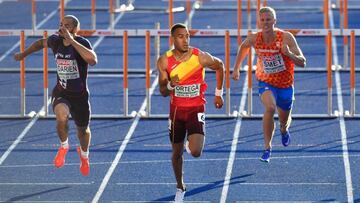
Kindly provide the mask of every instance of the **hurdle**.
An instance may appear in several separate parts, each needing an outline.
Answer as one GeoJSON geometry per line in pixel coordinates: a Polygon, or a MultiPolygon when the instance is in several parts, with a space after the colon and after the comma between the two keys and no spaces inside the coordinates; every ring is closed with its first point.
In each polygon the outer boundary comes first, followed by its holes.
{"type": "MultiPolygon", "coordinates": [[[[136,117],[136,112],[132,112],[129,115],[128,106],[128,33],[133,36],[137,36],[136,35],[135,31],[120,30],[115,32],[111,32],[99,31],[97,34],[100,36],[118,36],[123,37],[123,106],[124,110],[123,114],[92,114],[91,117],[95,119],[115,119],[124,118],[128,119],[136,117]]],[[[26,58],[20,61],[20,101],[20,114],[6,115],[0,115],[0,119],[19,119],[21,118],[26,119],[31,118],[37,114],[33,111],[26,113],[26,99],[25,62],[26,58]]],[[[44,48],[43,51],[43,100],[44,110],[39,112],[39,118],[50,119],[55,118],[55,115],[48,113],[49,96],[48,87],[48,48],[44,48]]],[[[46,39],[49,33],[56,33],[58,30],[38,30],[34,32],[31,30],[11,30],[9,31],[0,31],[0,36],[20,36],[20,50],[22,53],[25,49],[25,35],[30,36],[41,36],[46,39]]],[[[83,30],[82,33],[86,36],[90,36],[94,35],[94,31],[89,31],[83,30]]]]}
{"type": "Polygon", "coordinates": [[[360,118],[360,114],[356,114],[355,107],[356,92],[355,91],[356,87],[356,83],[355,72],[356,74],[355,65],[355,31],[353,30],[351,30],[350,35],[350,103],[350,110],[346,110],[344,114],[344,118],[355,118],[359,119],[360,118]]]}
{"type": "MultiPolygon", "coordinates": [[[[25,77],[26,73],[25,74],[26,69],[25,64],[25,58],[20,61],[20,68],[19,72],[20,78],[20,110],[19,114],[0,114],[0,119],[27,119],[33,117],[35,114],[35,112],[26,113],[26,81],[25,77]]],[[[9,36],[19,36],[20,44],[20,50],[22,53],[25,49],[25,31],[17,31],[15,34],[17,35],[13,35],[14,33],[10,31],[3,34],[6,36],[9,34],[12,34],[9,36]]],[[[27,32],[32,32],[33,34],[33,30],[29,31],[27,32]]]]}
{"type": "MultiPolygon", "coordinates": [[[[327,47],[326,69],[317,70],[308,68],[306,69],[294,69],[302,72],[311,71],[315,71],[322,72],[327,71],[328,79],[328,112],[325,114],[293,114],[293,118],[332,118],[338,116],[332,110],[332,102],[331,98],[332,92],[332,71],[344,71],[333,68],[331,56],[331,36],[336,36],[351,35],[351,87],[352,89],[351,108],[347,117],[352,118],[356,118],[355,109],[355,72],[359,71],[355,66],[355,36],[360,36],[360,29],[348,30],[334,29],[330,30],[326,29],[297,29],[289,30],[296,36],[302,37],[313,36],[327,36],[327,41],[330,45],[325,46],[327,47]]],[[[124,79],[123,83],[124,88],[123,103],[124,113],[100,115],[98,114],[93,114],[93,118],[112,118],[116,119],[125,118],[133,118],[134,112],[128,113],[128,50],[128,45],[127,41],[128,37],[146,37],[146,48],[145,52],[146,66],[144,71],[146,74],[146,88],[149,88],[150,78],[155,73],[150,71],[150,44],[151,38],[162,37],[168,37],[171,32],[167,29],[161,29],[145,30],[137,29],[135,30],[82,30],[81,35],[86,36],[123,37],[123,67],[124,79]]],[[[247,70],[243,67],[240,71],[246,71],[248,79],[248,103],[247,112],[234,115],[235,112],[230,112],[230,96],[231,87],[230,86],[230,37],[238,38],[238,29],[223,30],[221,29],[198,29],[189,30],[193,37],[224,37],[225,45],[225,82],[226,94],[225,113],[208,115],[209,118],[231,118],[239,116],[246,118],[260,118],[261,115],[252,114],[252,79],[251,75],[253,71],[252,69],[253,65],[249,63],[247,70]]],[[[47,33],[57,33],[57,30],[48,30],[44,32],[45,30],[15,30],[0,30],[0,36],[20,36],[20,49],[24,51],[25,36],[41,36],[45,38],[47,33]]],[[[0,115],[0,118],[28,118],[32,116],[26,112],[25,103],[25,59],[20,62],[20,88],[21,100],[20,113],[13,115],[0,115]]],[[[43,66],[44,76],[44,106],[48,101],[48,83],[47,79],[48,65],[46,50],[44,50],[43,66]]],[[[141,117],[146,118],[164,118],[168,115],[159,115],[151,113],[151,95],[147,92],[147,113],[141,117]]],[[[42,118],[52,118],[53,116],[43,112],[42,118]]],[[[240,34],[245,36],[247,31],[242,29],[240,34]]]]}

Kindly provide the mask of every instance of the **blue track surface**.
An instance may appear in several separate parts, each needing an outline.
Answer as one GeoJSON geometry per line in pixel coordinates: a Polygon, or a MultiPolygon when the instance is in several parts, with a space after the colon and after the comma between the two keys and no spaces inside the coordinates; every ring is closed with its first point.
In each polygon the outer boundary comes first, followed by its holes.
{"type": "MultiPolygon", "coordinates": [[[[208,119],[206,125],[206,142],[202,157],[196,160],[184,152],[184,179],[187,186],[186,202],[269,202],[360,202],[360,176],[358,170],[360,166],[360,147],[359,120],[340,117],[331,119],[294,119],[291,126],[292,144],[285,149],[281,144],[278,126],[274,137],[271,163],[265,164],[259,161],[263,148],[262,123],[260,119],[208,119]],[[227,174],[229,183],[223,184],[227,174]]],[[[92,138],[90,150],[91,173],[89,177],[83,177],[79,172],[79,159],[75,149],[78,143],[74,125],[71,120],[69,136],[70,150],[64,168],[56,169],[52,162],[59,146],[54,119],[0,119],[0,202],[91,202],[95,200],[102,202],[169,202],[173,201],[176,185],[171,164],[171,148],[168,136],[168,119],[137,119],[95,119],[91,121],[92,138]]],[[[20,103],[19,64],[11,57],[18,49],[18,37],[0,37],[0,110],[0,114],[20,114],[20,103]],[[11,72],[1,71],[3,69],[15,70],[11,72]]],[[[294,114],[327,114],[327,72],[295,72],[295,95],[294,114]]],[[[123,78],[121,74],[102,74],[91,72],[88,79],[93,114],[123,114],[123,78]]],[[[277,25],[282,28],[323,28],[322,1],[300,1],[268,1],[277,11],[277,25]]],[[[116,13],[116,29],[153,29],[158,21],[163,29],[168,27],[167,0],[135,0],[133,6],[144,9],[122,14],[116,13]]],[[[204,0],[201,9],[195,10],[192,22],[192,29],[236,29],[236,1],[204,0]]],[[[123,57],[122,37],[90,37],[91,44],[100,43],[95,48],[100,61],[92,70],[122,70],[123,57]]],[[[31,29],[31,5],[29,1],[0,1],[0,29],[31,29]]],[[[307,59],[308,68],[326,69],[324,37],[297,37],[297,41],[307,59]]],[[[350,110],[350,76],[348,71],[333,73],[332,110],[350,110]]],[[[43,73],[29,72],[26,76],[26,112],[39,112],[43,105],[43,73]]],[[[38,29],[57,29],[59,21],[58,1],[37,1],[37,19],[38,29]]],[[[129,83],[129,113],[140,110],[145,100],[145,74],[130,74],[129,83]]],[[[145,38],[129,38],[129,70],[145,70],[145,38]]],[[[225,60],[224,37],[193,37],[190,44],[225,60]]],[[[231,81],[231,112],[244,108],[239,102],[247,96],[243,91],[247,75],[242,71],[239,82],[231,81]]],[[[157,85],[151,97],[151,114],[168,114],[169,98],[161,97],[157,85]]],[[[216,74],[210,72],[205,76],[208,84],[207,99],[207,114],[225,113],[225,109],[217,110],[212,105],[216,74]]],[[[353,0],[349,1],[349,18],[349,28],[359,29],[360,2],[353,0]]],[[[91,29],[90,10],[67,10],[64,14],[73,14],[79,17],[82,29],[91,29]]],[[[26,64],[27,69],[38,69],[42,67],[42,51],[27,57],[26,64]]],[[[97,29],[109,29],[109,12],[100,9],[97,13],[97,29]]],[[[334,55],[334,63],[343,64],[343,37],[335,37],[337,55],[334,55]]],[[[254,81],[253,96],[253,114],[263,114],[263,108],[257,95],[257,85],[254,81]]],[[[230,58],[232,68],[235,61],[237,47],[236,38],[231,37],[230,58]]],[[[73,0],[68,2],[67,7],[89,6],[91,1],[73,0]]],[[[340,26],[339,9],[333,9],[331,17],[336,29],[340,26]]],[[[185,22],[186,12],[179,12],[174,15],[174,22],[185,22]]],[[[161,41],[161,53],[168,49],[168,39],[164,37],[161,41]]],[[[49,76],[49,93],[55,82],[55,73],[51,72],[49,76]]],[[[49,68],[54,70],[55,64],[49,50],[49,68]]],[[[107,1],[97,0],[97,7],[108,7],[107,1]]],[[[27,47],[38,38],[29,36],[26,40],[27,47]]],[[[243,10],[243,28],[247,27],[246,10],[243,10]]],[[[185,1],[174,1],[174,7],[185,6],[185,1]]],[[[255,27],[255,11],[251,10],[252,27],[255,27]]],[[[153,45],[150,64],[155,64],[153,45]]],[[[360,49],[360,40],[356,38],[356,51],[360,49]]],[[[154,73],[151,78],[151,83],[158,79],[154,73]]],[[[356,52],[356,59],[360,58],[360,51],[356,52]]],[[[356,60],[356,67],[360,66],[360,60],[356,60]]],[[[246,9],[246,1],[241,6],[246,9]]],[[[356,72],[356,78],[360,78],[360,74],[356,72]]],[[[245,98],[244,103],[246,111],[247,102],[245,98]]],[[[356,112],[360,111],[357,104],[356,112]]]]}

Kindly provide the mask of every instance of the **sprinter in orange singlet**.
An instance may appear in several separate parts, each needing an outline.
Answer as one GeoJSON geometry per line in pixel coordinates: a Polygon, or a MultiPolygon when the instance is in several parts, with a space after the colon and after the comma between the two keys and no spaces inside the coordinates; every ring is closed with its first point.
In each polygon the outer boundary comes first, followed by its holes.
{"type": "Polygon", "coordinates": [[[158,59],[157,64],[159,72],[159,79],[160,92],[164,97],[170,96],[169,132],[170,140],[172,144],[172,163],[175,176],[177,183],[177,188],[175,196],[175,202],[183,202],[186,189],[183,179],[183,159],[184,139],[186,138],[186,150],[194,157],[199,157],[202,153],[205,137],[205,93],[207,86],[204,80],[205,76],[205,67],[208,67],[216,72],[216,87],[215,91],[214,104],[217,109],[223,107],[223,100],[222,96],[223,92],[224,64],[220,59],[189,45],[190,39],[189,31],[185,25],[179,23],[173,25],[171,29],[171,37],[174,43],[174,48],[168,51],[158,59]]]}
{"type": "Polygon", "coordinates": [[[291,121],[291,113],[294,97],[294,89],[293,85],[294,77],[294,66],[306,67],[306,60],[294,37],[291,33],[275,27],[276,19],[276,14],[274,9],[270,7],[262,7],[259,11],[258,15],[260,20],[259,24],[261,31],[249,34],[240,46],[238,52],[236,62],[233,73],[233,79],[238,81],[240,64],[246,56],[250,48],[254,47],[257,56],[256,73],[256,77],[259,82],[259,94],[265,110],[263,117],[263,125],[265,150],[260,160],[265,162],[269,162],[272,148],[271,142],[274,134],[275,128],[274,115],[277,108],[279,119],[282,144],[287,147],[290,143],[290,137],[289,128],[291,121]]]}

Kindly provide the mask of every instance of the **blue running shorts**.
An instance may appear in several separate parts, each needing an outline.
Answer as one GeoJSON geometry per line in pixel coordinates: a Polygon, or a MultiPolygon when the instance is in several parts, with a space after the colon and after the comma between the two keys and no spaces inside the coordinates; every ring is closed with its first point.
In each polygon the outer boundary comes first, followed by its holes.
{"type": "Polygon", "coordinates": [[[261,81],[260,80],[258,84],[259,92],[259,96],[261,96],[265,91],[269,90],[272,92],[276,102],[276,105],[280,108],[286,111],[289,111],[292,107],[294,99],[295,101],[294,92],[294,88],[295,87],[291,86],[287,88],[281,88],[275,87],[265,82],[261,81]]]}

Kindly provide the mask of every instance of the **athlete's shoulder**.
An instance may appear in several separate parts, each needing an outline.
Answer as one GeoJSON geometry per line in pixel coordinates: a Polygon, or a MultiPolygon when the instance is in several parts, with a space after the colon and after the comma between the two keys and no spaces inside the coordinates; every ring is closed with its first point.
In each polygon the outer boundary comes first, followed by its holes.
{"type": "Polygon", "coordinates": [[[168,59],[167,54],[167,52],[165,53],[158,58],[157,63],[158,68],[164,70],[162,69],[166,69],[167,65],[167,57],[168,59]]]}
{"type": "Polygon", "coordinates": [[[92,47],[90,41],[84,37],[79,35],[76,35],[74,39],[81,44],[88,48],[91,48],[92,47]]]}
{"type": "Polygon", "coordinates": [[[276,31],[283,35],[285,38],[292,38],[293,36],[293,35],[290,31],[277,28],[276,27],[276,31]]]}
{"type": "Polygon", "coordinates": [[[254,44],[259,34],[260,35],[261,35],[261,31],[257,31],[255,32],[251,31],[249,32],[248,33],[248,34],[245,41],[246,41],[251,44],[254,44]]]}
{"type": "Polygon", "coordinates": [[[48,47],[52,48],[53,49],[57,49],[56,47],[60,46],[62,43],[62,38],[57,34],[53,34],[49,36],[46,41],[48,47]]]}
{"type": "Polygon", "coordinates": [[[54,42],[59,41],[62,39],[58,34],[53,34],[48,37],[48,41],[54,42]]]}
{"type": "Polygon", "coordinates": [[[192,53],[196,55],[200,55],[198,54],[202,53],[204,52],[200,49],[196,47],[190,47],[192,53]]]}

